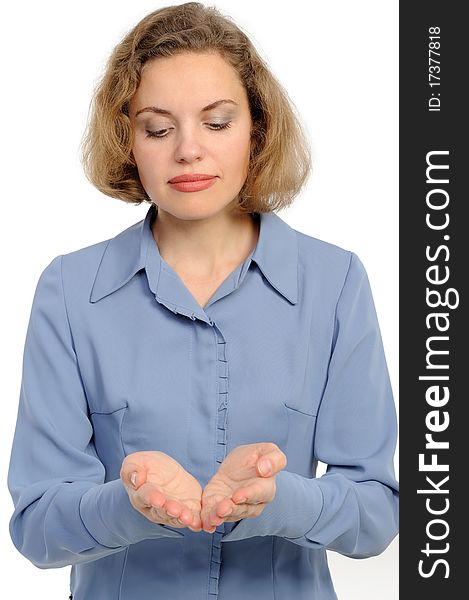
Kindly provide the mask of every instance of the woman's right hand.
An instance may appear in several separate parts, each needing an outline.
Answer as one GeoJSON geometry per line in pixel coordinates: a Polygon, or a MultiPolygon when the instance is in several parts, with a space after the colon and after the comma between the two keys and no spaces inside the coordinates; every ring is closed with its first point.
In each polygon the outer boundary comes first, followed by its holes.
{"type": "Polygon", "coordinates": [[[175,460],[163,452],[157,451],[142,451],[133,453],[125,457],[120,470],[120,476],[127,491],[132,506],[152,522],[178,528],[187,527],[196,532],[201,531],[202,527],[201,518],[201,502],[202,490],[198,481],[175,460]]]}

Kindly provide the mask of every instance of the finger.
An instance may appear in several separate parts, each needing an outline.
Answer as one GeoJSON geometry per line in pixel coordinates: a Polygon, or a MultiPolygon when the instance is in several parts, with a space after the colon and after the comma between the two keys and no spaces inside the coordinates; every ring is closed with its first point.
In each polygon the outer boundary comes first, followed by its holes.
{"type": "Polygon", "coordinates": [[[168,517],[178,521],[185,526],[193,525],[194,520],[200,519],[198,512],[173,499],[168,499],[163,509],[168,517]]]}
{"type": "Polygon", "coordinates": [[[216,529],[217,527],[223,523],[223,519],[219,519],[217,522],[213,522],[209,519],[210,520],[203,520],[202,523],[202,529],[207,533],[213,533],[216,529]]]}
{"type": "Polygon", "coordinates": [[[216,528],[224,519],[217,519],[214,515],[214,511],[216,510],[214,505],[209,507],[205,506],[201,513],[201,518],[202,528],[208,533],[212,533],[216,528]]]}
{"type": "Polygon", "coordinates": [[[207,530],[207,528],[211,528],[213,525],[210,520],[210,515],[214,507],[214,504],[209,504],[211,505],[204,504],[200,514],[201,520],[201,524],[204,530],[207,530]]]}
{"type": "Polygon", "coordinates": [[[182,507],[180,503],[175,500],[170,499],[166,501],[165,507],[164,507],[168,515],[172,517],[180,517],[180,516],[182,512],[182,507]]]}
{"type": "Polygon", "coordinates": [[[197,529],[192,527],[188,527],[189,529],[195,533],[198,533],[202,531],[202,529],[201,528],[197,528],[197,529]]]}
{"type": "Polygon", "coordinates": [[[165,516],[182,525],[191,528],[201,530],[201,525],[200,516],[197,511],[195,511],[181,504],[177,501],[171,499],[166,501],[163,509],[165,516]]]}
{"type": "Polygon", "coordinates": [[[195,532],[199,532],[203,529],[202,525],[202,521],[200,515],[200,513],[193,513],[193,517],[192,524],[188,525],[190,529],[195,532]]]}
{"type": "Polygon", "coordinates": [[[227,520],[234,521],[242,519],[239,508],[238,511],[239,515],[235,514],[237,508],[230,498],[225,498],[216,504],[210,507],[205,507],[201,515],[203,528],[206,532],[211,533],[220,525],[227,520]]]}
{"type": "Polygon", "coordinates": [[[230,521],[238,521],[244,519],[250,518],[254,518],[260,515],[268,503],[260,503],[253,505],[246,504],[237,506],[236,513],[236,519],[232,515],[225,520],[230,521]]]}
{"type": "Polygon", "coordinates": [[[135,507],[154,522],[165,524],[175,527],[182,527],[194,526],[200,530],[201,527],[200,518],[196,512],[184,506],[173,500],[167,501],[163,493],[151,484],[145,484],[137,491],[131,491],[132,501],[135,507]],[[169,511],[166,510],[169,502],[169,511]]]}
{"type": "Polygon", "coordinates": [[[181,513],[178,518],[179,523],[187,527],[191,527],[194,520],[194,515],[192,511],[192,510],[183,507],[181,513]]]}
{"type": "Polygon", "coordinates": [[[207,520],[209,524],[214,525],[219,525],[225,521],[226,517],[231,516],[236,507],[230,498],[225,498],[212,508],[209,513],[207,520]]]}
{"type": "MultiPolygon", "coordinates": [[[[152,521],[159,524],[168,525],[172,527],[177,528],[187,527],[189,525],[187,523],[181,522],[180,518],[170,517],[165,510],[160,508],[151,507],[143,511],[150,515],[152,521]]],[[[191,517],[192,520],[192,514],[191,517]]]]}
{"type": "Polygon", "coordinates": [[[264,509],[267,503],[259,503],[254,505],[245,504],[241,505],[235,507],[230,515],[224,518],[219,518],[214,525],[207,525],[203,528],[209,533],[213,533],[217,526],[221,525],[222,522],[234,522],[239,521],[243,519],[256,517],[260,515],[264,509]]]}
{"type": "Polygon", "coordinates": [[[158,508],[163,508],[166,502],[166,498],[164,494],[153,485],[149,483],[144,483],[137,491],[131,490],[132,499],[138,509],[142,509],[152,507],[158,508]]]}
{"type": "Polygon", "coordinates": [[[235,505],[233,501],[231,499],[227,498],[226,498],[219,503],[216,508],[216,515],[220,517],[226,517],[232,514],[233,510],[235,509],[235,505]]]}
{"type": "Polygon", "coordinates": [[[261,454],[257,462],[257,472],[262,477],[269,477],[275,475],[286,467],[287,463],[287,459],[286,456],[276,445],[272,444],[273,448],[270,448],[270,443],[267,447],[262,449],[261,454]]]}
{"type": "Polygon", "coordinates": [[[232,494],[233,503],[237,505],[244,504],[249,504],[253,505],[271,501],[275,494],[275,484],[272,483],[273,479],[262,479],[258,478],[253,484],[239,488],[232,494]]]}

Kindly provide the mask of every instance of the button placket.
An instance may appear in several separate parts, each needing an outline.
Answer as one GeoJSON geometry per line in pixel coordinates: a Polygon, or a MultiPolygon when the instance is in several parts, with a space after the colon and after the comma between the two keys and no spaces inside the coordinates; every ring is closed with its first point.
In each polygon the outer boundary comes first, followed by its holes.
{"type": "MultiPolygon", "coordinates": [[[[228,399],[228,364],[226,352],[226,341],[220,329],[216,326],[215,322],[210,319],[210,324],[213,326],[216,337],[217,349],[217,358],[218,392],[216,450],[216,459],[217,465],[220,465],[226,457],[227,441],[227,434],[226,429],[227,421],[228,399]]],[[[212,542],[210,568],[209,595],[212,599],[217,597],[221,563],[221,539],[224,533],[224,524],[220,524],[216,529],[212,535],[212,542]]]]}

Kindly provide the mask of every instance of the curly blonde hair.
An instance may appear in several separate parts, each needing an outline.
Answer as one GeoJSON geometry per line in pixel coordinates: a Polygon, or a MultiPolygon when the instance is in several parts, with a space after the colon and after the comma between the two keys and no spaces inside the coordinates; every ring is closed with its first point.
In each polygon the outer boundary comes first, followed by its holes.
{"type": "Polygon", "coordinates": [[[130,203],[152,202],[142,185],[132,150],[133,135],[128,106],[140,83],[142,67],[147,61],[160,57],[168,57],[184,52],[218,52],[237,72],[246,90],[251,114],[253,146],[246,180],[238,196],[239,209],[244,212],[271,212],[289,206],[300,191],[307,179],[311,169],[311,157],[309,147],[293,105],[287,94],[258,53],[249,39],[230,18],[223,15],[214,7],[208,7],[196,1],[159,9],[145,16],[114,48],[106,64],[104,73],[94,89],[87,126],[82,141],[81,159],[87,179],[104,194],[130,203]]]}

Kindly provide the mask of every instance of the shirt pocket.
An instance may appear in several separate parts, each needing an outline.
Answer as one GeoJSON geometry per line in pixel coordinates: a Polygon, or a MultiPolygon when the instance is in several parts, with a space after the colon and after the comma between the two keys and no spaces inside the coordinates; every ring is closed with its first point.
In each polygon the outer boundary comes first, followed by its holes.
{"type": "Polygon", "coordinates": [[[106,471],[105,481],[111,481],[119,478],[122,462],[126,455],[122,435],[122,430],[128,407],[127,403],[126,405],[120,408],[109,412],[91,412],[90,417],[94,433],[94,442],[96,451],[98,456],[105,467],[106,471]]]}
{"type": "Polygon", "coordinates": [[[285,402],[284,405],[288,427],[288,434],[286,448],[287,463],[286,470],[300,474],[306,477],[312,477],[315,469],[314,446],[314,440],[316,428],[316,414],[310,414],[292,406],[285,402]]]}

